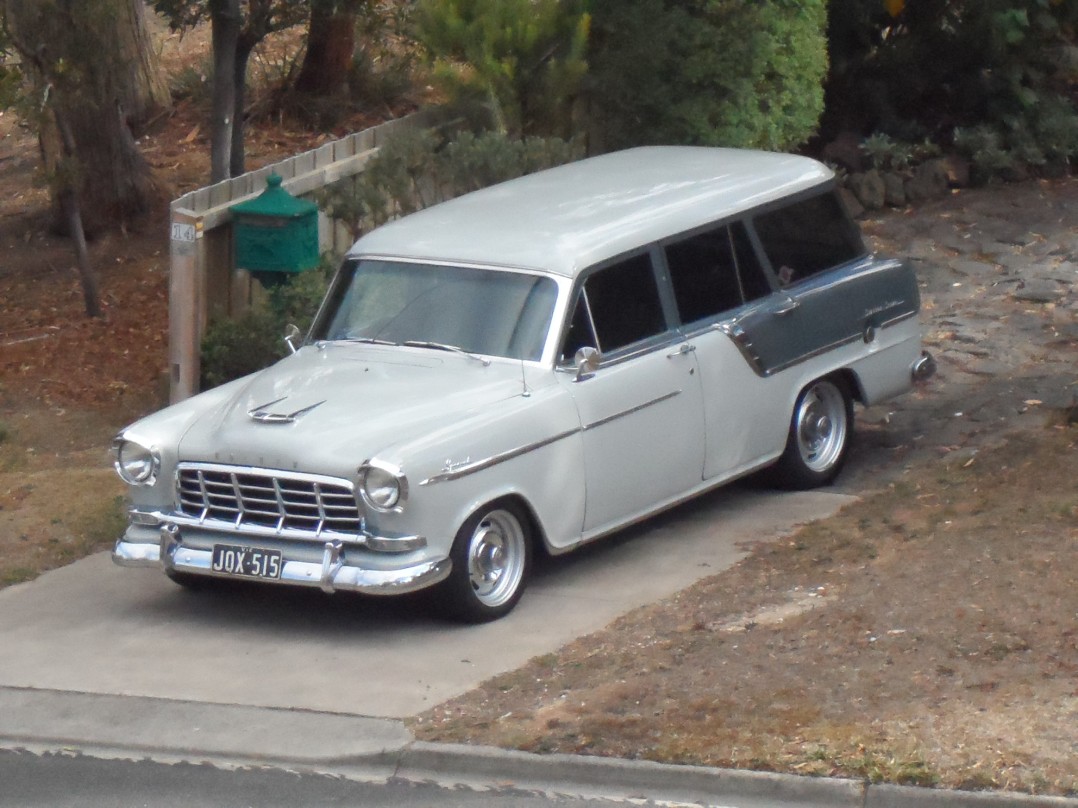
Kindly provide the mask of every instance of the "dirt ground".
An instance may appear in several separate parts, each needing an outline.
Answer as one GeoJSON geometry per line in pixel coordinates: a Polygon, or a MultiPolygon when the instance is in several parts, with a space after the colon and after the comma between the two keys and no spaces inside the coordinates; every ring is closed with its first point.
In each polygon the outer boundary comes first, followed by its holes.
{"type": "MultiPolygon", "coordinates": [[[[423,715],[413,725],[418,737],[515,747],[968,788],[1000,788],[1073,795],[1078,792],[1078,432],[1078,302],[1072,269],[1078,261],[1078,179],[964,192],[913,211],[887,212],[863,223],[875,246],[914,259],[923,278],[925,339],[940,361],[940,374],[931,384],[892,404],[859,411],[857,444],[838,489],[863,496],[842,514],[778,542],[761,542],[741,565],[664,602],[633,612],[601,631],[423,715]]],[[[48,233],[47,195],[37,182],[35,142],[9,115],[0,119],[0,587],[109,546],[122,525],[122,488],[109,467],[108,444],[118,427],[163,403],[167,331],[167,234],[164,208],[137,231],[103,237],[90,246],[104,292],[105,318],[86,320],[69,245],[48,233]]],[[[207,173],[204,128],[197,106],[183,103],[142,140],[146,155],[177,195],[203,183],[207,173]]],[[[251,133],[252,167],[309,147],[336,133],[313,136],[276,121],[251,133]]]]}

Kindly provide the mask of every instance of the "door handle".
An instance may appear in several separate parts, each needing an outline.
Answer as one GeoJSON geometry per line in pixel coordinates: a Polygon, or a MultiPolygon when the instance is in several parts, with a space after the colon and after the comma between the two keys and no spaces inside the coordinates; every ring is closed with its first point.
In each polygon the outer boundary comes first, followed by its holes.
{"type": "Polygon", "coordinates": [[[671,353],[667,354],[667,358],[674,358],[695,352],[695,346],[690,343],[682,343],[677,350],[671,353]]]}
{"type": "Polygon", "coordinates": [[[773,313],[778,316],[784,316],[799,308],[800,303],[789,295],[785,295],[781,305],[777,308],[773,309],[773,313]]]}

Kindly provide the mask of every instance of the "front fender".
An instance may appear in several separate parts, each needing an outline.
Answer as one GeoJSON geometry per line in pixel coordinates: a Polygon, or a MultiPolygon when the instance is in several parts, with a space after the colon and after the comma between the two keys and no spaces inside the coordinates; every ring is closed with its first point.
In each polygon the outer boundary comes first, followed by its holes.
{"type": "Polygon", "coordinates": [[[583,451],[579,420],[571,398],[557,385],[549,385],[470,413],[456,422],[379,454],[379,459],[391,461],[406,471],[409,481],[409,500],[400,513],[371,515],[371,522],[389,530],[419,533],[428,537],[432,547],[443,546],[446,554],[459,527],[480,506],[503,497],[520,497],[534,515],[541,538],[551,550],[564,548],[578,541],[583,523],[585,501],[583,451]]]}

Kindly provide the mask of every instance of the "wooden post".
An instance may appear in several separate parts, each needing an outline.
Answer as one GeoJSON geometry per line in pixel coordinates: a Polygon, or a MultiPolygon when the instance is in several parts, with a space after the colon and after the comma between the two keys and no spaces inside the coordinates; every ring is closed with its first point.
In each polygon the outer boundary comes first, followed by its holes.
{"type": "Polygon", "coordinates": [[[172,209],[171,216],[169,302],[169,327],[170,403],[181,401],[199,392],[200,360],[200,343],[205,324],[203,287],[205,283],[205,246],[202,217],[184,209],[172,209]]]}

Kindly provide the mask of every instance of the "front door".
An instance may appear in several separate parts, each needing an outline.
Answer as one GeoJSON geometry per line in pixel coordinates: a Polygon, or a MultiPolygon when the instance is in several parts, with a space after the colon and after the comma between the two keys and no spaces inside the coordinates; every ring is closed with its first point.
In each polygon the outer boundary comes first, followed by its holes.
{"type": "Polygon", "coordinates": [[[567,368],[579,347],[594,347],[603,358],[594,372],[578,374],[569,369],[559,375],[576,403],[583,436],[586,488],[586,506],[583,532],[590,535],[645,513],[699,485],[703,476],[704,438],[702,390],[693,346],[669,328],[649,254],[640,254],[589,274],[579,292],[561,357],[567,368]]]}

